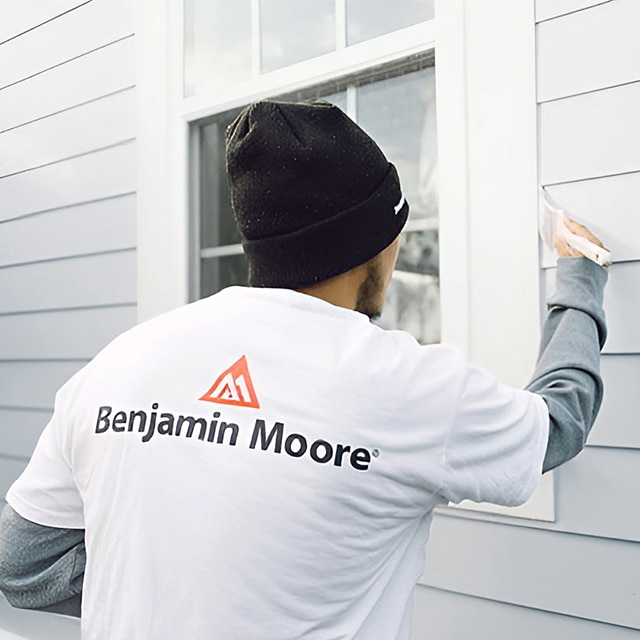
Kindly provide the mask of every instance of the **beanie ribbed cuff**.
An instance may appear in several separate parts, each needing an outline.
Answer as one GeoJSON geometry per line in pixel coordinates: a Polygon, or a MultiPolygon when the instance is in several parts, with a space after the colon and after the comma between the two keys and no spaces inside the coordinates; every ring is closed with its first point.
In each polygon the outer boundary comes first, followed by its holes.
{"type": "Polygon", "coordinates": [[[393,165],[389,164],[388,170],[382,181],[370,196],[361,202],[331,217],[287,234],[253,240],[243,239],[243,247],[249,262],[249,284],[256,287],[299,288],[329,279],[364,263],[390,245],[400,233],[407,220],[409,207],[402,194],[397,171],[393,165]]]}

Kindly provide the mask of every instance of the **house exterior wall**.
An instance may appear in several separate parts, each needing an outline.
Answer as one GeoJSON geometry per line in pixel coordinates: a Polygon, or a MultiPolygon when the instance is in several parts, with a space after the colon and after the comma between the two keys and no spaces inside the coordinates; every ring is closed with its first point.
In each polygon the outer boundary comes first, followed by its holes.
{"type": "MultiPolygon", "coordinates": [[[[637,488],[640,484],[640,396],[633,387],[640,374],[640,326],[635,320],[640,272],[640,216],[634,215],[640,189],[640,139],[635,121],[640,99],[640,70],[635,26],[640,18],[636,0],[536,0],[540,180],[559,201],[605,239],[619,262],[612,267],[605,305],[611,329],[602,364],[606,387],[605,403],[584,453],[556,473],[555,523],[467,513],[441,513],[436,516],[424,576],[415,594],[414,640],[527,638],[636,639],[640,628],[640,513],[637,488]]],[[[127,0],[34,0],[3,10],[0,21],[0,279],[0,335],[10,337],[0,342],[0,496],[19,474],[51,412],[55,390],[110,340],[136,322],[136,212],[133,17],[127,0]]],[[[12,632],[22,637],[72,640],[80,635],[76,620],[13,610],[0,598],[0,636],[12,632]]],[[[553,259],[544,253],[540,262],[545,295],[553,288],[553,259]]]]}
{"type": "MultiPolygon", "coordinates": [[[[33,0],[29,2],[0,2],[0,275],[0,425],[0,496],[4,497],[8,487],[24,467],[51,413],[56,390],[116,335],[136,323],[136,248],[135,89],[132,3],[125,0],[33,0]]],[[[0,638],[11,632],[23,637],[69,640],[80,635],[77,621],[55,616],[11,609],[0,595],[0,638]]]]}
{"type": "MultiPolygon", "coordinates": [[[[522,638],[636,639],[640,629],[640,490],[640,431],[637,427],[640,398],[635,387],[640,376],[640,332],[637,320],[640,283],[639,218],[635,210],[640,199],[640,132],[637,121],[640,94],[640,54],[637,33],[640,8],[634,0],[599,2],[579,0],[536,0],[536,20],[539,180],[559,203],[604,239],[618,262],[611,267],[605,303],[610,332],[601,363],[606,387],[604,404],[584,452],[556,472],[555,522],[547,523],[444,512],[436,516],[427,553],[427,569],[416,592],[413,640],[440,640],[467,637],[479,639],[522,638]]],[[[541,265],[544,298],[553,290],[555,276],[554,259],[543,251],[541,265]]]]}

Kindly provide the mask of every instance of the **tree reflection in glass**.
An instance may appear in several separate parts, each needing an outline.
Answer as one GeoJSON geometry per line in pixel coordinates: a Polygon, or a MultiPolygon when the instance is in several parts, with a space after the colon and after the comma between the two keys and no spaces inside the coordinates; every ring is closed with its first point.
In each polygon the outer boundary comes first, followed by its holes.
{"type": "Polygon", "coordinates": [[[437,162],[436,121],[434,68],[428,68],[361,86],[357,90],[357,121],[380,145],[391,162],[395,164],[400,175],[404,191],[410,205],[410,215],[402,238],[397,266],[388,293],[384,312],[378,323],[385,328],[400,328],[411,332],[420,342],[431,343],[440,341],[437,162]]]}

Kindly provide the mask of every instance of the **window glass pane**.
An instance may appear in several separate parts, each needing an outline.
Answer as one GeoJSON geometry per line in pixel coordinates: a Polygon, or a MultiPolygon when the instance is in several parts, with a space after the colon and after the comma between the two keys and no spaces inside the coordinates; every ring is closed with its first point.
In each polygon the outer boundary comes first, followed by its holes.
{"type": "Polygon", "coordinates": [[[185,0],[184,64],[185,80],[184,92],[186,97],[217,87],[231,84],[248,79],[251,75],[251,0],[185,0]]]}
{"type": "Polygon", "coordinates": [[[437,199],[437,161],[435,100],[433,67],[357,87],[357,106],[358,122],[379,144],[389,159],[398,169],[405,194],[410,204],[410,216],[402,240],[396,269],[380,324],[388,328],[397,327],[410,331],[421,342],[438,342],[440,333],[438,266],[437,199]]]}
{"type": "Polygon", "coordinates": [[[411,206],[410,219],[415,220],[437,216],[437,149],[434,68],[430,67],[418,71],[358,87],[357,92],[357,120],[359,125],[377,141],[391,162],[395,164],[401,177],[404,192],[411,206]]]}
{"type": "Polygon", "coordinates": [[[410,333],[420,342],[424,344],[438,343],[441,339],[440,322],[440,305],[439,282],[437,276],[424,275],[397,270],[394,275],[389,286],[382,315],[375,323],[381,327],[391,329],[401,329],[410,333]]]}
{"type": "Polygon", "coordinates": [[[335,29],[335,0],[260,0],[261,71],[269,71],[334,51],[336,46],[335,29]]]}
{"type": "Polygon", "coordinates": [[[201,128],[200,179],[200,248],[207,248],[240,243],[240,236],[237,230],[231,206],[230,197],[225,165],[225,134],[226,128],[233,120],[237,114],[238,110],[220,115],[218,120],[201,128]]]}
{"type": "Polygon", "coordinates": [[[347,14],[347,44],[350,45],[430,19],[434,18],[434,0],[346,0],[347,14]]]}
{"type": "Polygon", "coordinates": [[[244,254],[240,253],[241,254],[219,257],[201,259],[201,297],[206,297],[226,287],[236,285],[247,285],[248,281],[248,265],[244,254]]]}

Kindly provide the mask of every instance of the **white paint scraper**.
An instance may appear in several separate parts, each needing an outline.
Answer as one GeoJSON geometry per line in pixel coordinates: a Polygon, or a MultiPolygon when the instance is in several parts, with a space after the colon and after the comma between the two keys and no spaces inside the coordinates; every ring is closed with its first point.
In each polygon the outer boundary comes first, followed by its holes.
{"type": "Polygon", "coordinates": [[[544,188],[539,187],[539,231],[541,236],[550,249],[555,251],[555,243],[558,238],[564,239],[568,245],[596,263],[604,267],[609,266],[612,261],[610,252],[587,239],[572,232],[566,225],[568,218],[567,213],[554,202],[544,188]]]}

